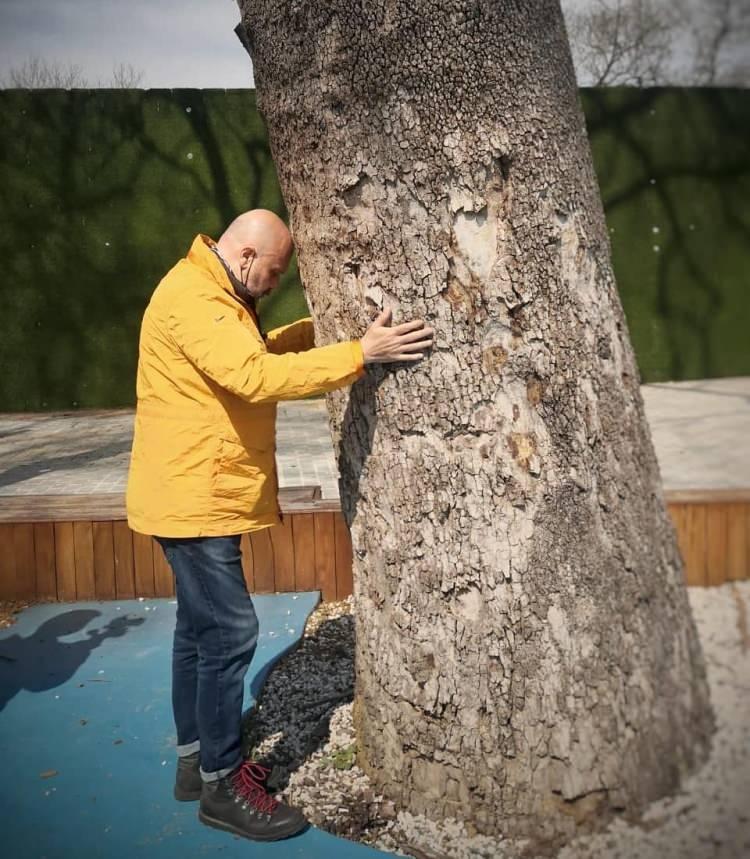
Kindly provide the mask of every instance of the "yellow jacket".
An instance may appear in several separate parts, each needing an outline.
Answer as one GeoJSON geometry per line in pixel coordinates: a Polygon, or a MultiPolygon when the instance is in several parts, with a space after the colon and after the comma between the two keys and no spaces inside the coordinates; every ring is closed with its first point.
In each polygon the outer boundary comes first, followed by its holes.
{"type": "Polygon", "coordinates": [[[307,318],[261,335],[256,316],[236,297],[224,268],[210,248],[214,243],[208,236],[197,235],[188,254],[169,271],[156,288],[145,311],[140,332],[135,425],[126,496],[128,524],[136,532],[167,537],[225,536],[275,525],[281,521],[278,507],[275,433],[276,401],[293,399],[350,385],[365,373],[363,351],[358,339],[314,348],[312,319],[307,318]]]}

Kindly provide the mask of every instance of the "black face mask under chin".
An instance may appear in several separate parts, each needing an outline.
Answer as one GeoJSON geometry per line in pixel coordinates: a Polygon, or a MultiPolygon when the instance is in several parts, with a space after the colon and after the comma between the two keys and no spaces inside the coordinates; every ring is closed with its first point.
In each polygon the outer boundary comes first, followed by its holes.
{"type": "Polygon", "coordinates": [[[248,268],[244,283],[238,279],[214,245],[211,249],[220,261],[231,283],[235,293],[241,301],[248,305],[257,316],[255,298],[248,290],[246,284],[249,275],[253,260],[248,268]]]}

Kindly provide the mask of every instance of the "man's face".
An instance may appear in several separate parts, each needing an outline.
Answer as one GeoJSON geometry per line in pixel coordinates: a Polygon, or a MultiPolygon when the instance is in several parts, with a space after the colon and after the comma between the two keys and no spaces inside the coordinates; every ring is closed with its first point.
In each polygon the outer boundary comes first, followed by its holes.
{"type": "Polygon", "coordinates": [[[242,253],[240,259],[240,279],[254,298],[259,298],[268,294],[277,288],[281,276],[288,268],[291,258],[292,248],[281,248],[270,251],[258,253],[252,248],[245,248],[242,253]]]}

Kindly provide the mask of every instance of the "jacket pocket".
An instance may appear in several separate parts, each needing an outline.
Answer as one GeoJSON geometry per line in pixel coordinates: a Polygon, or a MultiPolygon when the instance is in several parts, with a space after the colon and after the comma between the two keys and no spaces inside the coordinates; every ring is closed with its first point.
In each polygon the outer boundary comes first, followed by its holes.
{"type": "Polygon", "coordinates": [[[218,465],[214,480],[214,494],[219,497],[244,500],[249,506],[263,508],[276,505],[274,474],[275,468],[275,448],[271,447],[264,449],[248,448],[238,442],[221,438],[218,465]]]}

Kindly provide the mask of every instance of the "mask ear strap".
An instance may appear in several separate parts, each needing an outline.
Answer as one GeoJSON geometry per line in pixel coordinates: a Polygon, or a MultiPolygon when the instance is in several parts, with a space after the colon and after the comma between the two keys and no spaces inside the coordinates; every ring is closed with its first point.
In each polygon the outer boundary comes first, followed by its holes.
{"type": "Polygon", "coordinates": [[[249,277],[249,274],[253,264],[255,257],[253,257],[253,258],[250,265],[247,270],[246,274],[245,279],[242,283],[244,288],[247,289],[247,281],[249,277]]]}
{"type": "Polygon", "coordinates": [[[249,292],[246,285],[247,281],[247,276],[244,284],[235,274],[223,258],[216,247],[214,245],[211,249],[220,261],[229,279],[235,294],[240,300],[250,307],[257,321],[258,328],[264,340],[266,336],[262,329],[257,311],[255,305],[255,299],[249,292]],[[246,294],[242,294],[241,289],[246,294]]]}

